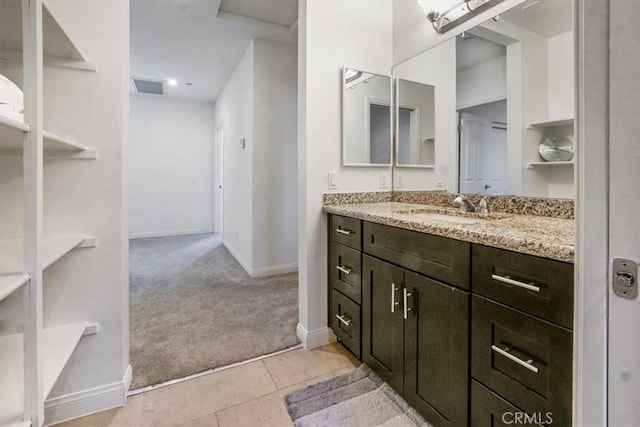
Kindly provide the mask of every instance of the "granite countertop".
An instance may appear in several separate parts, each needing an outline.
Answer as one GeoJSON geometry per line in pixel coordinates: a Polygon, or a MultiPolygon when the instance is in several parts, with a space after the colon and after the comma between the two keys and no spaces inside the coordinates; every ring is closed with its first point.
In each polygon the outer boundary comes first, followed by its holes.
{"type": "Polygon", "coordinates": [[[572,263],[574,258],[574,221],[570,219],[496,212],[485,215],[472,213],[468,214],[460,214],[456,208],[399,202],[377,202],[368,203],[324,205],[323,210],[328,213],[361,219],[367,221],[426,233],[542,257],[572,263]],[[442,216],[449,214],[449,218],[442,216]]]}

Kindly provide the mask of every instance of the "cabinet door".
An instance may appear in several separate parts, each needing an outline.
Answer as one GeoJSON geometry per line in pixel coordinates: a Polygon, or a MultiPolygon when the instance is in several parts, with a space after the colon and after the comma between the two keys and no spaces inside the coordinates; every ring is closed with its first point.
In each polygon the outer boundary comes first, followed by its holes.
{"type": "Polygon", "coordinates": [[[465,426],[468,421],[469,375],[469,311],[470,297],[469,293],[413,273],[405,270],[405,287],[407,291],[407,318],[405,322],[404,385],[404,399],[416,409],[434,426],[465,426]]]}
{"type": "Polygon", "coordinates": [[[404,270],[400,268],[367,255],[363,255],[363,271],[362,318],[363,330],[362,349],[363,361],[375,372],[400,394],[403,394],[403,326],[402,285],[404,278],[404,270]]]}

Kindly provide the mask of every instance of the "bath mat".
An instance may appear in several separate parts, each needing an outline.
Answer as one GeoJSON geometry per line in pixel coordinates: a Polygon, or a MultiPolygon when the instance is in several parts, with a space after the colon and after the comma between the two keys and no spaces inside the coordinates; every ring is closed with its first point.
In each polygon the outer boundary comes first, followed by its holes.
{"type": "Polygon", "coordinates": [[[344,375],[293,392],[284,397],[287,409],[295,427],[319,427],[323,426],[340,427],[364,427],[379,426],[390,427],[431,426],[412,408],[387,384],[369,368],[365,364],[344,375]]]}

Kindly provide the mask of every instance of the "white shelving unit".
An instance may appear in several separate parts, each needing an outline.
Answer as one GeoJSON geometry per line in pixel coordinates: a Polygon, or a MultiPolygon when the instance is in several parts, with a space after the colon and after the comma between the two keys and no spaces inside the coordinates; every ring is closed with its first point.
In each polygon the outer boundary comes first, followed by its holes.
{"type": "MultiPolygon", "coordinates": [[[[81,233],[47,237],[43,236],[44,204],[45,158],[84,159],[97,159],[97,152],[82,143],[43,129],[44,115],[44,87],[45,66],[70,69],[62,72],[97,71],[97,66],[86,59],[72,39],[63,29],[48,8],[45,0],[0,0],[0,72],[22,87],[24,94],[24,122],[0,116],[0,161],[21,163],[21,168],[11,167],[11,180],[23,182],[22,197],[12,193],[18,190],[13,186],[1,187],[10,200],[22,200],[23,211],[22,216],[23,237],[19,239],[5,239],[0,235],[0,304],[20,304],[22,308],[22,319],[7,319],[12,325],[12,329],[3,330],[5,323],[0,324],[0,426],[10,425],[40,427],[44,424],[44,403],[83,335],[97,332],[97,325],[90,324],[88,319],[80,319],[71,324],[46,327],[43,312],[46,303],[42,287],[54,287],[59,284],[53,279],[45,283],[43,279],[43,271],[63,258],[76,248],[96,246],[96,239],[81,233]],[[22,289],[22,301],[11,298],[22,289]]],[[[13,308],[6,313],[20,313],[13,308]]],[[[73,174],[73,168],[63,172],[73,174]]]]}
{"type": "Polygon", "coordinates": [[[566,167],[573,166],[575,163],[572,161],[566,161],[548,162],[544,161],[546,162],[531,162],[527,163],[527,169],[538,168],[538,167],[547,168],[562,167],[566,167]]]}
{"type": "Polygon", "coordinates": [[[528,129],[547,130],[561,127],[572,126],[574,125],[574,118],[566,118],[568,119],[552,120],[545,121],[539,122],[529,123],[527,126],[528,129]]]}
{"type": "MultiPolygon", "coordinates": [[[[23,421],[24,407],[24,392],[23,388],[24,382],[23,374],[24,370],[24,337],[22,333],[0,337],[0,351],[4,363],[0,365],[0,395],[4,397],[0,401],[0,412],[2,416],[2,425],[16,424],[23,421]]],[[[42,352],[47,355],[43,359],[43,401],[49,395],[57,379],[89,324],[87,321],[58,327],[44,329],[41,337],[42,352]]]]}
{"type": "MultiPolygon", "coordinates": [[[[25,134],[29,133],[31,129],[29,125],[7,117],[0,116],[0,157],[23,157],[23,151],[25,134]]],[[[97,159],[97,152],[84,145],[78,143],[68,138],[63,137],[47,131],[43,131],[43,141],[45,157],[63,157],[87,159],[97,159]]]]}

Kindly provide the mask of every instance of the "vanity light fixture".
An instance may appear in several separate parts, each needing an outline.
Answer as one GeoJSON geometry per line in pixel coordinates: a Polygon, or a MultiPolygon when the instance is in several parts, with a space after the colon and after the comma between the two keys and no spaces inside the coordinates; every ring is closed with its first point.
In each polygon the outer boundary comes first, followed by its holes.
{"type": "Polygon", "coordinates": [[[168,79],[167,82],[170,86],[176,86],[178,84],[177,80],[173,79],[168,79]]]}
{"type": "Polygon", "coordinates": [[[452,29],[467,21],[473,17],[483,12],[500,3],[505,0],[463,0],[457,3],[452,7],[443,12],[438,12],[431,9],[433,4],[433,0],[416,0],[422,8],[427,18],[432,24],[434,29],[439,33],[443,33],[452,29]]]}

